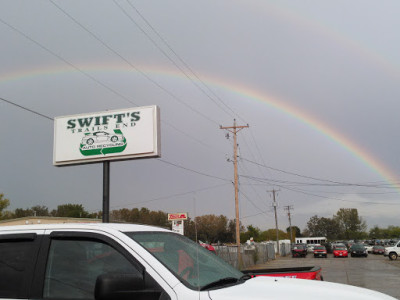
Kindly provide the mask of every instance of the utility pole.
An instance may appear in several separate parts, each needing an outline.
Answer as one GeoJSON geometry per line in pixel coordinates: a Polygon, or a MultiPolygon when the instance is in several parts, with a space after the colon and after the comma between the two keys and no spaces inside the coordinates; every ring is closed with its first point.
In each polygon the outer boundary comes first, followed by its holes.
{"type": "Polygon", "coordinates": [[[278,225],[277,210],[277,206],[275,194],[276,194],[277,190],[273,189],[272,191],[268,191],[273,193],[273,205],[275,214],[276,232],[277,248],[277,252],[280,253],[279,246],[279,232],[278,225]]]}
{"type": "Polygon", "coordinates": [[[292,244],[292,237],[293,239],[292,230],[291,219],[291,215],[290,210],[294,209],[293,208],[293,206],[292,205],[288,205],[284,207],[285,211],[289,212],[288,213],[290,233],[290,241],[292,244]]]}
{"type": "Polygon", "coordinates": [[[238,126],[236,125],[236,121],[234,118],[234,125],[230,127],[226,127],[220,126],[220,129],[224,129],[232,133],[234,138],[234,174],[235,196],[235,201],[236,223],[236,241],[237,249],[238,261],[238,265],[239,267],[241,263],[240,242],[240,235],[239,214],[239,210],[238,189],[238,181],[237,160],[237,133],[244,128],[248,128],[249,127],[248,123],[246,126],[238,126]]]}

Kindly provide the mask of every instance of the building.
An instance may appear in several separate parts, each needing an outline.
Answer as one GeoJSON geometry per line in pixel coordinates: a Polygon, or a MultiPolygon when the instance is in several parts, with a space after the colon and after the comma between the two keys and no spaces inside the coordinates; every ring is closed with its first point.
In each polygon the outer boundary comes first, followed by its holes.
{"type": "Polygon", "coordinates": [[[325,237],[296,237],[295,239],[295,243],[300,244],[323,244],[327,242],[327,238],[325,237]]]}

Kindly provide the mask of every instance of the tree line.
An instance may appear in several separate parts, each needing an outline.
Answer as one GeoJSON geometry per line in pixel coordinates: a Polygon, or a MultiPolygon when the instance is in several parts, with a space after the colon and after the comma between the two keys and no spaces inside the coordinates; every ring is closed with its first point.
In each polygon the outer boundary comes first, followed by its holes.
{"type": "MultiPolygon", "coordinates": [[[[367,232],[366,222],[358,214],[357,209],[353,209],[341,208],[332,218],[320,217],[315,215],[310,218],[305,229],[301,232],[300,228],[296,226],[292,226],[292,237],[290,237],[290,227],[286,228],[286,231],[278,230],[278,240],[287,239],[294,241],[294,237],[306,236],[311,237],[325,236],[329,240],[347,240],[351,239],[355,240],[366,239],[379,239],[400,238],[400,227],[396,226],[390,226],[386,229],[375,226],[367,232]]],[[[236,221],[225,216],[209,214],[208,215],[198,216],[193,219],[189,218],[185,222],[185,235],[193,240],[200,240],[211,243],[234,243],[236,240],[236,221]]],[[[59,205],[56,209],[50,210],[45,206],[39,205],[24,209],[18,208],[13,211],[7,211],[6,208],[10,205],[10,201],[4,197],[4,194],[0,194],[0,220],[11,219],[34,216],[55,217],[84,218],[94,218],[101,219],[103,212],[89,212],[80,204],[67,204],[59,205]]],[[[152,211],[146,208],[140,208],[112,210],[110,213],[110,222],[122,222],[152,225],[167,228],[171,228],[171,224],[168,220],[168,213],[161,211],[152,211]]],[[[244,226],[240,222],[240,240],[243,243],[252,238],[257,242],[266,241],[270,240],[275,241],[277,237],[276,229],[262,230],[252,225],[244,226]]]]}
{"type": "Polygon", "coordinates": [[[329,240],[354,240],[377,239],[383,239],[400,238],[400,226],[390,226],[385,229],[380,228],[376,225],[367,232],[367,226],[365,220],[359,216],[357,208],[340,208],[332,218],[319,217],[315,215],[308,220],[306,229],[302,232],[303,236],[312,236],[310,237],[324,236],[329,240]]]}

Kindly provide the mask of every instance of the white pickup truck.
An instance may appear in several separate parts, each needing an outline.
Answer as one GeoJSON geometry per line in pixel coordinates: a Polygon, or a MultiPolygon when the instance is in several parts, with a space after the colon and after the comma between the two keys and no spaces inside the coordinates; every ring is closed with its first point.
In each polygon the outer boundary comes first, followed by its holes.
{"type": "Polygon", "coordinates": [[[399,241],[392,247],[386,247],[384,252],[384,256],[388,256],[390,259],[391,260],[396,260],[400,254],[400,241],[399,241]]]}
{"type": "Polygon", "coordinates": [[[342,300],[395,299],[379,292],[352,286],[319,281],[262,276],[253,278],[235,269],[214,254],[181,235],[160,228],[140,225],[118,224],[106,224],[52,224],[0,227],[0,299],[13,299],[114,300],[155,299],[159,300],[252,299],[294,299],[299,300],[312,298],[342,300]]]}

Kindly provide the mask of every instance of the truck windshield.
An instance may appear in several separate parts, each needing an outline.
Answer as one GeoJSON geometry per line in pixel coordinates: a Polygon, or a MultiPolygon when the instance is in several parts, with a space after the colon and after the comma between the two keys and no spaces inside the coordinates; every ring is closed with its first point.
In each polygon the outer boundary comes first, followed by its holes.
{"type": "Polygon", "coordinates": [[[162,263],[182,282],[191,289],[198,290],[214,282],[227,278],[239,280],[244,274],[239,271],[209,251],[187,238],[178,234],[166,232],[126,232],[124,233],[141,245],[162,263]]]}

